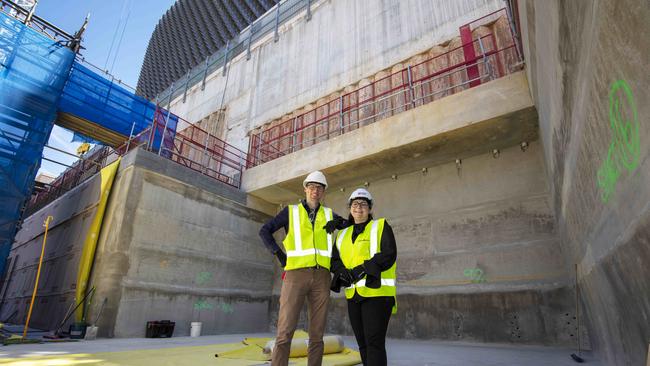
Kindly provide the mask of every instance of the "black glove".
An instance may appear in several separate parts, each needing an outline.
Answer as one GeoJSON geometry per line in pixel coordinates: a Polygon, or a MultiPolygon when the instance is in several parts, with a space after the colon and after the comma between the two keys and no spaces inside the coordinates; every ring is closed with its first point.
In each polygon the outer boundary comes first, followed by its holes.
{"type": "Polygon", "coordinates": [[[347,269],[343,268],[335,272],[330,285],[330,290],[339,294],[341,286],[346,288],[352,286],[352,279],[350,273],[347,269]]]}
{"type": "Polygon", "coordinates": [[[352,279],[352,283],[355,283],[359,281],[365,277],[366,275],[365,269],[363,265],[359,265],[350,270],[349,273],[352,279]]]}
{"type": "Polygon", "coordinates": [[[337,216],[332,220],[328,221],[324,227],[323,225],[323,228],[329,235],[337,229],[341,229],[347,227],[347,220],[339,216],[337,216]]]}
{"type": "Polygon", "coordinates": [[[284,268],[286,265],[287,257],[285,253],[281,250],[278,250],[278,251],[274,253],[280,263],[282,268],[284,268]]]}
{"type": "Polygon", "coordinates": [[[342,269],[338,274],[339,275],[339,279],[341,286],[346,287],[350,287],[354,282],[353,278],[350,272],[346,269],[342,269]]]}

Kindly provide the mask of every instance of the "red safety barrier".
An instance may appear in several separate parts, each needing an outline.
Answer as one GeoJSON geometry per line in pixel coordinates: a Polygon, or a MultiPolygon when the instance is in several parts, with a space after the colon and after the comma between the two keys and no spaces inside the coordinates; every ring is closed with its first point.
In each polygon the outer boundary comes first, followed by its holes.
{"type": "Polygon", "coordinates": [[[461,45],[417,64],[408,66],[371,83],[321,104],[304,113],[256,133],[251,133],[248,152],[249,158],[248,167],[252,167],[304,148],[396,114],[509,74],[522,62],[514,40],[505,9],[501,9],[460,27],[461,45]],[[472,32],[482,25],[499,21],[505,22],[501,28],[495,27],[497,35],[493,32],[481,35],[472,40],[472,32]],[[503,27],[508,29],[503,33],[503,27]]]}

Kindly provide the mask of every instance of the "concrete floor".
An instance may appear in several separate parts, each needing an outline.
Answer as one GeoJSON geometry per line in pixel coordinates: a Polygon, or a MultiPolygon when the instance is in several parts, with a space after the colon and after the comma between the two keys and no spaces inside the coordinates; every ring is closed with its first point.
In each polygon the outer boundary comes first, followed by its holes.
{"type": "MultiPolygon", "coordinates": [[[[491,344],[480,344],[457,342],[429,341],[394,339],[388,339],[387,344],[389,364],[401,366],[450,366],[454,365],[491,366],[519,365],[532,366],[571,366],[576,364],[570,357],[572,350],[552,347],[491,344]]],[[[0,348],[0,358],[11,358],[37,356],[123,351],[206,345],[239,342],[246,337],[274,337],[269,332],[260,334],[246,334],[203,336],[198,338],[180,337],[161,339],[136,338],[130,339],[100,339],[92,341],[85,341],[58,343],[13,345],[0,348]]],[[[588,352],[583,355],[589,365],[602,365],[588,352]]],[[[345,344],[356,350],[356,343],[352,337],[344,337],[345,344]]]]}

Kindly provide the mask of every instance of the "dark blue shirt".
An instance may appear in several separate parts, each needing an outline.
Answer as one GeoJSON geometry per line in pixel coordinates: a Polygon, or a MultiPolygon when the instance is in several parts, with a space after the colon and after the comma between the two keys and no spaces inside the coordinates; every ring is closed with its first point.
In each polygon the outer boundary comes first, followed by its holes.
{"type": "MultiPolygon", "coordinates": [[[[262,239],[264,244],[271,253],[275,254],[281,249],[273,236],[276,231],[282,228],[285,230],[285,234],[288,233],[289,219],[288,207],[284,207],[276,216],[264,224],[260,230],[259,234],[262,239]]],[[[315,218],[317,212],[320,207],[320,204],[312,211],[304,199],[300,202],[306,210],[313,226],[315,218]]],[[[334,218],[340,217],[335,213],[333,213],[334,218]]]]}

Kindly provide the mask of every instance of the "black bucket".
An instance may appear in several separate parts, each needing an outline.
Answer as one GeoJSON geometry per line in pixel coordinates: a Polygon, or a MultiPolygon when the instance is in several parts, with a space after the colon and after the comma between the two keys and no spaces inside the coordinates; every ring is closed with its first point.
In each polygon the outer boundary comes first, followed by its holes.
{"type": "Polygon", "coordinates": [[[72,339],[82,339],[86,336],[85,335],[87,324],[83,322],[76,322],[72,324],[71,324],[69,328],[69,332],[71,340],[72,339]]]}

